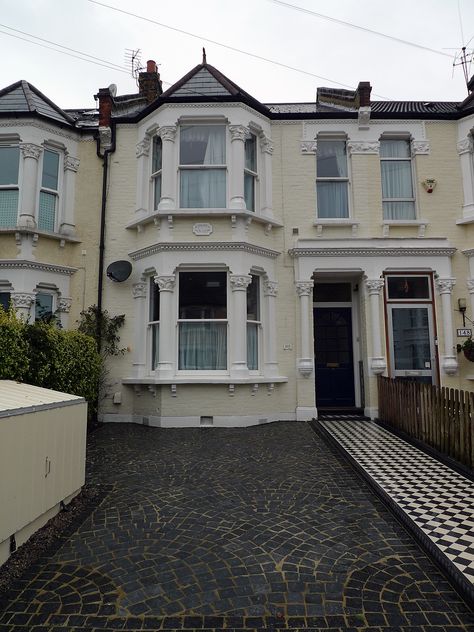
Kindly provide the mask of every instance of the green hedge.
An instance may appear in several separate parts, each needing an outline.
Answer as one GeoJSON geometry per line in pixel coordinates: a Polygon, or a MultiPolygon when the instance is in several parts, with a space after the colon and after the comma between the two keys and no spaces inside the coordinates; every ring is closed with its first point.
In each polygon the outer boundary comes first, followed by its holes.
{"type": "Polygon", "coordinates": [[[15,380],[84,397],[89,403],[89,419],[95,415],[97,406],[99,377],[101,370],[101,359],[94,339],[77,331],[68,331],[60,329],[53,323],[38,322],[30,325],[17,318],[13,312],[5,312],[0,309],[0,378],[15,380]]]}

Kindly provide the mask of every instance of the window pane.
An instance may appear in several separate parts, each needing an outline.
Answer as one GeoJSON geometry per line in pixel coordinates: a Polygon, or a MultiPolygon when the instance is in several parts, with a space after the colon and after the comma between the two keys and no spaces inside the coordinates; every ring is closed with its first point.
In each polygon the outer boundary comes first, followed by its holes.
{"type": "Polygon", "coordinates": [[[408,309],[394,308],[392,310],[393,335],[395,366],[395,370],[421,370],[426,368],[426,363],[431,363],[431,358],[429,334],[428,308],[412,308],[408,309]]]}
{"type": "Polygon", "coordinates": [[[43,163],[42,186],[49,189],[56,190],[58,189],[58,179],[59,157],[58,153],[47,150],[45,150],[43,157],[43,163]]]}
{"type": "Polygon", "coordinates": [[[149,320],[152,321],[156,321],[160,320],[160,295],[159,288],[152,277],[150,280],[150,289],[149,320]]]}
{"type": "Polygon", "coordinates": [[[247,365],[250,370],[258,370],[258,323],[247,323],[247,365]]]}
{"type": "Polygon", "coordinates": [[[352,298],[351,293],[351,285],[348,283],[316,283],[314,287],[314,302],[351,302],[352,298]]]}
{"type": "Polygon", "coordinates": [[[403,160],[401,161],[389,161],[385,160],[381,162],[382,184],[382,195],[384,199],[403,198],[412,198],[413,194],[412,179],[411,162],[403,160]]]}
{"type": "Polygon", "coordinates": [[[156,176],[155,176],[153,180],[154,196],[154,210],[157,210],[161,197],[161,174],[156,176]]]}
{"type": "Polygon", "coordinates": [[[346,218],[349,216],[348,209],[348,201],[347,182],[317,182],[317,209],[319,218],[346,218]]]}
{"type": "Polygon", "coordinates": [[[152,174],[162,169],[162,139],[157,136],[153,136],[152,160],[152,174]]]}
{"type": "Polygon", "coordinates": [[[410,220],[415,219],[415,207],[414,202],[410,201],[405,201],[401,202],[383,202],[383,215],[384,219],[389,220],[410,220]]]}
{"type": "Polygon", "coordinates": [[[19,156],[19,147],[0,147],[0,185],[7,185],[18,184],[19,156]]]}
{"type": "Polygon", "coordinates": [[[41,230],[54,231],[55,227],[56,194],[48,193],[41,191],[40,196],[38,222],[38,228],[41,230]]]}
{"type": "Polygon", "coordinates": [[[179,322],[179,369],[186,370],[225,370],[227,367],[227,343],[226,339],[227,323],[209,322],[204,322],[200,323],[194,322],[189,323],[179,322]]]}
{"type": "Polygon", "coordinates": [[[317,177],[347,177],[346,141],[322,141],[318,140],[317,145],[317,177]]]}
{"type": "Polygon", "coordinates": [[[430,299],[429,279],[428,277],[410,276],[387,276],[388,299],[430,299]]]}
{"type": "Polygon", "coordinates": [[[17,223],[18,205],[18,190],[0,190],[0,227],[5,228],[10,228],[15,227],[17,223]]]}
{"type": "Polygon", "coordinates": [[[225,126],[213,125],[206,126],[198,125],[192,125],[190,126],[181,126],[180,131],[180,164],[185,165],[221,165],[225,164],[225,126]]]}
{"type": "Polygon", "coordinates": [[[35,308],[35,321],[46,319],[53,314],[53,297],[49,294],[45,294],[39,293],[36,295],[35,308]]]}
{"type": "Polygon", "coordinates": [[[0,292],[0,307],[2,307],[7,312],[10,306],[10,293],[8,292],[0,292]]]}
{"type": "Polygon", "coordinates": [[[151,365],[152,370],[155,370],[158,364],[159,360],[159,323],[154,323],[156,324],[151,325],[152,331],[152,360],[151,365]]]}
{"type": "Polygon", "coordinates": [[[256,172],[257,170],[256,142],[256,137],[253,133],[249,138],[245,140],[245,168],[252,171],[256,172]]]}
{"type": "Polygon", "coordinates": [[[227,276],[225,272],[181,272],[179,276],[179,319],[225,319],[227,316],[226,301],[226,290],[227,276]]]}
{"type": "Polygon", "coordinates": [[[252,281],[247,287],[247,320],[260,320],[259,297],[259,284],[260,278],[256,275],[251,275],[252,281]]]}
{"type": "Polygon", "coordinates": [[[255,178],[252,174],[244,173],[244,194],[246,206],[247,210],[251,211],[255,211],[255,178]]]}
{"type": "Polygon", "coordinates": [[[226,174],[224,169],[206,169],[204,170],[181,170],[180,177],[180,202],[181,208],[225,208],[226,204],[226,174]]]}
{"type": "Polygon", "coordinates": [[[410,158],[410,144],[408,140],[380,140],[380,156],[384,158],[410,158]]]}

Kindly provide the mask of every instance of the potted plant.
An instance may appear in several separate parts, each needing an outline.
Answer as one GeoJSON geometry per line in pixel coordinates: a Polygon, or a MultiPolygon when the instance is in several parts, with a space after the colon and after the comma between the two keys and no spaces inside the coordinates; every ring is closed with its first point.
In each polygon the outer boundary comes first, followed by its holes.
{"type": "Polygon", "coordinates": [[[471,336],[461,344],[457,344],[457,351],[459,352],[463,351],[465,358],[470,361],[474,363],[474,341],[471,336]]]}

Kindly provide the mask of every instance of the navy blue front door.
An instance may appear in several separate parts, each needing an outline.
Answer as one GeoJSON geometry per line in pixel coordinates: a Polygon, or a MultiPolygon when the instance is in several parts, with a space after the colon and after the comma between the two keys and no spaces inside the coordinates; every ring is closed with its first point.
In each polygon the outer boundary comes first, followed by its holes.
{"type": "Polygon", "coordinates": [[[347,307],[314,308],[314,344],[316,395],[316,407],[354,407],[355,401],[353,355],[352,324],[351,309],[347,307]]]}

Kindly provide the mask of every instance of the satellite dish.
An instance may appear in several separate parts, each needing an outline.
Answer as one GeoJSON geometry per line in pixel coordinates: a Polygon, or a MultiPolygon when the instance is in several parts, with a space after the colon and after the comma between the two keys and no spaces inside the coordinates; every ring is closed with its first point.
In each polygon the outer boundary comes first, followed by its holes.
{"type": "Polygon", "coordinates": [[[108,87],[110,95],[113,97],[115,97],[117,93],[117,85],[113,83],[111,84],[108,87]]]}
{"type": "Polygon", "coordinates": [[[106,273],[108,278],[115,282],[122,282],[128,279],[131,273],[132,269],[132,265],[129,261],[125,260],[121,260],[111,263],[107,268],[106,273]]]}

